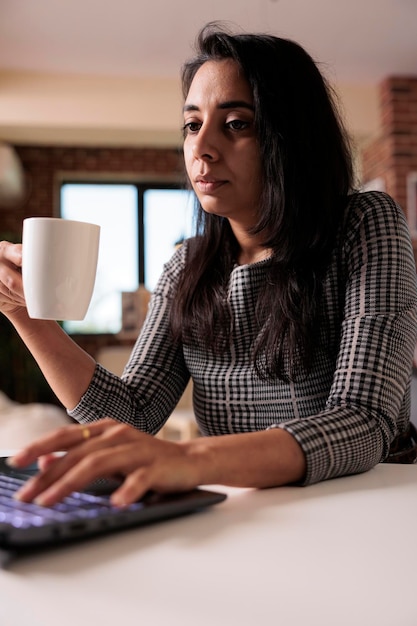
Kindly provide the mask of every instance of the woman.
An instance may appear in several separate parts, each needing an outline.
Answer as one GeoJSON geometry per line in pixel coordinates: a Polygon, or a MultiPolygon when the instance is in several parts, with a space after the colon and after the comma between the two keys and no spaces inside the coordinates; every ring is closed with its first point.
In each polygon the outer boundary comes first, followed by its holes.
{"type": "Polygon", "coordinates": [[[150,489],[169,491],[216,483],[253,487],[277,486],[290,483],[308,484],[336,476],[365,471],[387,458],[394,440],[409,427],[409,384],[416,333],[417,296],[414,259],[403,211],[385,193],[353,193],[352,165],[347,139],[327,86],[311,57],[294,42],[270,36],[230,35],[212,25],[200,32],[197,56],[183,67],[184,111],[184,155],[187,175],[199,201],[198,236],[186,242],[167,264],[154,293],[146,321],[121,379],[105,371],[67,337],[55,323],[27,318],[19,270],[21,255],[19,246],[3,243],[0,260],[1,307],[34,355],[56,394],[76,420],[89,426],[68,426],[34,443],[14,457],[13,463],[19,467],[41,456],[42,473],[20,491],[20,499],[50,505],[99,476],[120,475],[126,478],[112,496],[114,505],[127,505],[150,489]],[[164,442],[149,435],[158,432],[176,405],[191,375],[193,382],[195,415],[204,437],[185,443],[164,442]],[[52,454],[57,450],[69,451],[57,460],[52,454]]]}

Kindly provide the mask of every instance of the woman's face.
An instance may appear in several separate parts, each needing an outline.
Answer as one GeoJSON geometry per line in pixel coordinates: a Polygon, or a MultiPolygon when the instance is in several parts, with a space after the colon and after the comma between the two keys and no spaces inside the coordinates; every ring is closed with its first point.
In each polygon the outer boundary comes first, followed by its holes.
{"type": "Polygon", "coordinates": [[[251,90],[237,63],[230,59],[216,61],[208,61],[199,68],[191,84],[184,107],[184,155],[187,172],[194,190],[203,208],[206,212],[229,218],[232,228],[234,224],[247,229],[256,223],[261,187],[261,175],[260,152],[254,126],[254,108],[251,90]]]}

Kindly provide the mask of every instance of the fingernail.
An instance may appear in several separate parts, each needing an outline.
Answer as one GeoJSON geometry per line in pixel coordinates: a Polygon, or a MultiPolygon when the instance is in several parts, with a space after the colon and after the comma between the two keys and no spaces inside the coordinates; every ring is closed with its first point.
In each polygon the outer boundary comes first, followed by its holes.
{"type": "Polygon", "coordinates": [[[13,468],[18,468],[23,467],[28,464],[27,455],[20,451],[12,456],[8,457],[5,461],[5,463],[9,466],[13,468]]]}
{"type": "Polygon", "coordinates": [[[128,506],[129,506],[130,503],[126,502],[122,497],[118,496],[112,496],[110,499],[112,505],[118,508],[124,508],[128,506]]]}
{"type": "Polygon", "coordinates": [[[28,491],[28,489],[24,486],[14,493],[13,496],[16,500],[21,501],[25,501],[25,497],[28,491]]]}
{"type": "Polygon", "coordinates": [[[47,498],[42,497],[42,495],[38,496],[32,501],[37,505],[40,506],[47,506],[47,498]]]}

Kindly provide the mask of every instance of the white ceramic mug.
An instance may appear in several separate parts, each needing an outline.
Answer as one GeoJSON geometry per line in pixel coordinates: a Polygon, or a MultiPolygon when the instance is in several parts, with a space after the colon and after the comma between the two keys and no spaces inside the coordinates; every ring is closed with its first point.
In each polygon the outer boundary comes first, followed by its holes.
{"type": "Polygon", "coordinates": [[[31,318],[61,320],[81,320],[85,317],[91,300],[95,281],[99,248],[100,226],[89,223],[58,218],[34,217],[25,219],[23,223],[22,248],[22,279],[28,313],[31,318]]]}

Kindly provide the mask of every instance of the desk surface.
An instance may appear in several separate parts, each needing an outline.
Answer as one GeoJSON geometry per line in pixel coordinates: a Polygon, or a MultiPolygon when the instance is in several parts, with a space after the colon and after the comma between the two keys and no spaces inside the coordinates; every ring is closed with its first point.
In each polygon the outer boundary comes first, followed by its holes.
{"type": "Polygon", "coordinates": [[[104,626],[143,624],[147,626],[277,626],[413,626],[417,625],[416,574],[417,466],[379,465],[368,473],[334,480],[305,488],[291,487],[263,490],[224,489],[230,498],[210,510],[187,517],[128,531],[19,560],[0,573],[0,626],[81,626],[97,624],[104,626]]]}

